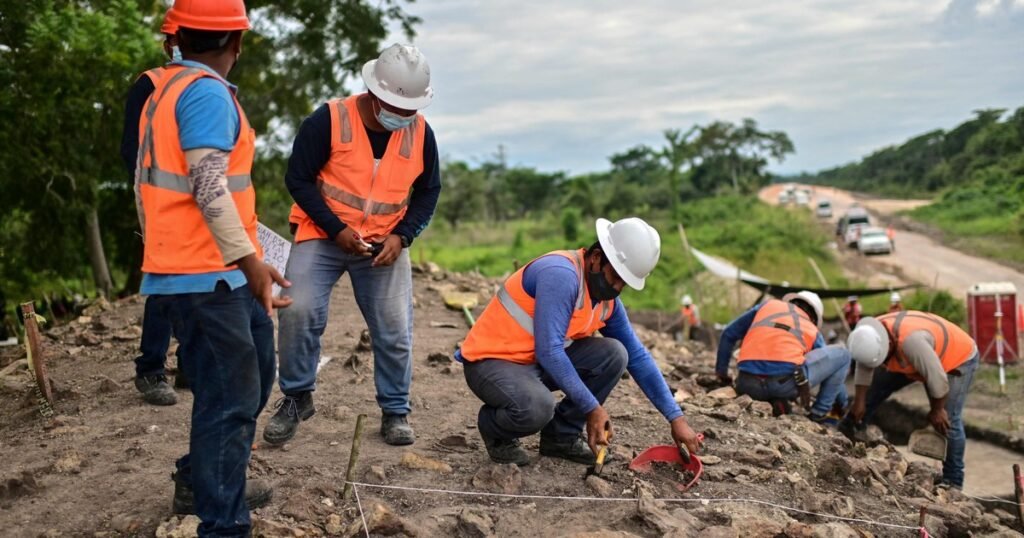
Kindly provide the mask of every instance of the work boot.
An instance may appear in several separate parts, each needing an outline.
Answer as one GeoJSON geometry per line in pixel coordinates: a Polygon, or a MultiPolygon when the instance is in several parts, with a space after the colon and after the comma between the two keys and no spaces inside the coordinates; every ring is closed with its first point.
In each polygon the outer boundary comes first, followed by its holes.
{"type": "MultiPolygon", "coordinates": [[[[176,472],[171,475],[175,485],[172,507],[172,513],[181,515],[195,514],[195,505],[194,494],[192,486],[185,483],[176,472]]],[[[251,510],[264,506],[269,503],[273,496],[273,488],[267,481],[259,479],[247,479],[245,489],[245,500],[247,507],[251,510]]]]}
{"type": "Polygon", "coordinates": [[[270,419],[263,432],[263,439],[268,443],[275,445],[283,444],[293,438],[297,430],[299,422],[307,420],[315,414],[315,409],[312,397],[312,392],[307,391],[293,395],[286,395],[278,400],[275,404],[277,410],[274,416],[270,419]]]}
{"type": "Polygon", "coordinates": [[[519,439],[512,439],[508,440],[491,438],[481,432],[481,436],[484,442],[488,454],[493,461],[500,464],[513,463],[519,466],[524,466],[530,463],[529,455],[522,447],[519,439]]]}
{"type": "Polygon", "coordinates": [[[135,379],[135,386],[142,395],[144,401],[149,404],[154,405],[167,406],[177,404],[177,397],[174,391],[167,382],[167,377],[163,374],[146,376],[137,376],[135,379]]]}
{"type": "Polygon", "coordinates": [[[396,415],[384,413],[382,417],[380,432],[386,444],[397,446],[408,445],[414,444],[415,439],[415,434],[408,422],[407,415],[396,415]]]}
{"type": "MultiPolygon", "coordinates": [[[[542,434],[540,441],[540,453],[545,456],[559,458],[587,465],[594,465],[596,462],[596,457],[588,445],[581,437],[577,436],[570,438],[564,438],[560,439],[546,436],[542,434]]],[[[606,457],[606,464],[608,460],[606,457]]]]}

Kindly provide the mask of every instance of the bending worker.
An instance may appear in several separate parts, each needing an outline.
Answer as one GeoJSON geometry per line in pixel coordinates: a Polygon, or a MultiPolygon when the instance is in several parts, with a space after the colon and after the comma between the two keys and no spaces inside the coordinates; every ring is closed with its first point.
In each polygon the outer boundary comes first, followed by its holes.
{"type": "Polygon", "coordinates": [[[510,276],[492,299],[455,356],[464,366],[465,378],[471,390],[484,402],[478,413],[478,428],[491,460],[500,463],[529,464],[529,456],[518,439],[540,432],[540,454],[592,465],[599,446],[611,438],[612,426],[603,404],[626,370],[670,424],[672,440],[694,452],[698,442],[657,366],[632,329],[623,304],[617,298],[625,284],[640,291],[660,256],[660,238],[656,230],[639,218],[625,218],[614,223],[598,218],[596,225],[598,241],[586,249],[555,251],[537,258],[510,276]],[[556,406],[553,390],[562,390],[566,395],[556,406]],[[585,425],[588,441],[579,438],[585,425]],[[598,330],[605,338],[592,336],[598,330]]]}
{"type": "Polygon", "coordinates": [[[902,298],[899,292],[893,291],[890,296],[890,304],[888,308],[888,313],[898,312],[906,309],[902,302],[902,298]]]}
{"type": "Polygon", "coordinates": [[[747,394],[756,400],[771,402],[776,416],[790,411],[789,402],[799,398],[805,407],[809,404],[811,387],[819,386],[817,397],[809,412],[811,420],[822,422],[839,419],[847,402],[847,394],[844,382],[848,372],[851,358],[847,350],[840,346],[826,346],[819,331],[823,310],[822,302],[816,293],[808,291],[787,294],[782,300],[771,299],[756,306],[731,322],[722,333],[717,358],[716,372],[722,382],[728,384],[732,382],[728,369],[735,343],[741,341],[737,367],[736,391],[741,394],[747,394]]]}
{"type": "Polygon", "coordinates": [[[930,404],[928,420],[937,432],[947,436],[948,445],[940,483],[960,489],[964,480],[964,455],[966,440],[962,417],[963,407],[978,364],[978,351],[975,341],[957,325],[934,314],[911,310],[864,318],[849,336],[848,345],[851,355],[857,362],[854,403],[843,426],[855,425],[862,427],[872,418],[880,404],[896,391],[916,381],[923,381],[930,404]]]}
{"type": "Polygon", "coordinates": [[[687,338],[692,340],[695,332],[701,327],[701,321],[699,309],[693,302],[691,296],[687,294],[682,296],[680,301],[681,305],[681,326],[687,338]]]}

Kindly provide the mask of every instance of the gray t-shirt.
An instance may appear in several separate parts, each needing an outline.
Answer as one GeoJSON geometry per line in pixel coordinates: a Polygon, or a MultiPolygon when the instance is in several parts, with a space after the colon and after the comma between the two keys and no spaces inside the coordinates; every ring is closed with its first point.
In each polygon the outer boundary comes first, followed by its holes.
{"type": "MultiPolygon", "coordinates": [[[[945,398],[949,391],[948,377],[938,356],[934,351],[935,341],[931,333],[925,330],[918,330],[910,333],[898,349],[918,373],[923,377],[926,390],[929,397],[933,399],[945,398]]],[[[870,385],[875,369],[869,369],[858,365],[855,374],[855,385],[870,385]]]]}

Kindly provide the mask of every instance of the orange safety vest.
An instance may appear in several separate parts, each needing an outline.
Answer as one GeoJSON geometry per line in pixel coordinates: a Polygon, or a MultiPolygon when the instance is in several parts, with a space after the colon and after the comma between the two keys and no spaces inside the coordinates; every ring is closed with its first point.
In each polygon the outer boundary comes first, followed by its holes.
{"type": "MultiPolygon", "coordinates": [[[[484,359],[501,359],[523,364],[532,364],[536,361],[533,321],[536,300],[523,289],[523,276],[528,264],[509,277],[491,300],[467,336],[461,348],[461,353],[464,360],[471,362],[484,359]]],[[[576,268],[579,286],[575,307],[565,337],[565,347],[571,345],[573,341],[591,336],[604,326],[613,313],[615,301],[611,300],[593,304],[587,292],[584,263],[585,248],[574,251],[556,251],[546,255],[558,255],[569,259],[576,268]]]]}
{"type": "MultiPolygon", "coordinates": [[[[406,213],[413,183],[424,170],[423,151],[425,136],[425,119],[419,114],[411,125],[394,133],[391,137],[383,158],[376,160],[357,106],[358,95],[328,102],[332,122],[331,157],[320,172],[317,182],[320,191],[329,208],[348,226],[353,228],[366,241],[389,235],[406,213]]],[[[313,239],[324,239],[328,237],[297,204],[293,204],[288,221],[295,226],[295,241],[300,242],[313,239]]]]}
{"type": "Polygon", "coordinates": [[[753,360],[786,362],[799,366],[805,362],[805,354],[811,350],[818,335],[818,329],[805,312],[791,303],[772,298],[761,306],[741,344],[738,362],[753,360]]]}
{"type": "Polygon", "coordinates": [[[686,319],[689,326],[693,327],[698,325],[699,323],[696,310],[693,305],[681,307],[681,313],[684,319],[686,319]]]}
{"type": "Polygon", "coordinates": [[[155,86],[163,76],[165,69],[164,67],[155,67],[157,68],[150,69],[140,74],[137,80],[144,76],[150,79],[150,80],[155,86]]]}
{"type": "Polygon", "coordinates": [[[950,372],[969,360],[975,350],[975,342],[965,331],[955,324],[934,314],[918,311],[901,311],[882,315],[877,318],[890,334],[890,338],[897,343],[894,354],[885,362],[886,369],[892,372],[904,374],[918,380],[922,378],[903,354],[902,349],[903,343],[910,334],[919,330],[929,331],[935,343],[934,351],[939,358],[945,372],[950,372]]]}
{"type": "MultiPolygon", "coordinates": [[[[219,249],[194,198],[188,178],[189,167],[180,144],[176,112],[177,101],[188,85],[204,76],[221,80],[204,69],[182,66],[168,66],[155,84],[154,91],[145,104],[140,121],[139,153],[135,187],[144,241],[143,272],[159,274],[192,274],[221,271],[232,268],[225,265],[219,249]]],[[[250,175],[255,152],[255,136],[240,105],[235,101],[240,121],[239,137],[229,156],[227,174],[228,186],[244,227],[260,258],[262,251],[256,235],[257,225],[255,194],[250,175]]]]}

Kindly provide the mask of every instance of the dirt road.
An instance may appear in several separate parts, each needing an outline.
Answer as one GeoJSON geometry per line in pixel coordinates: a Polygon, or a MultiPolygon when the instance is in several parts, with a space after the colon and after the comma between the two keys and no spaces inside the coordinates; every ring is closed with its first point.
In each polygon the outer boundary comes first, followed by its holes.
{"type": "MultiPolygon", "coordinates": [[[[890,255],[871,257],[872,262],[887,271],[900,271],[908,278],[929,286],[935,285],[962,299],[970,286],[978,282],[1010,281],[1020,290],[1024,290],[1024,274],[1013,269],[987,259],[975,257],[947,247],[928,236],[905,230],[898,230],[895,240],[897,251],[890,255]]],[[[814,192],[813,204],[817,199],[824,198],[831,200],[833,207],[833,223],[855,202],[866,208],[876,220],[886,220],[898,211],[913,208],[928,202],[919,200],[888,200],[859,197],[847,191],[828,187],[813,186],[814,192]]],[[[784,185],[772,185],[760,191],[759,196],[765,203],[776,204],[778,195],[784,185]]]]}

